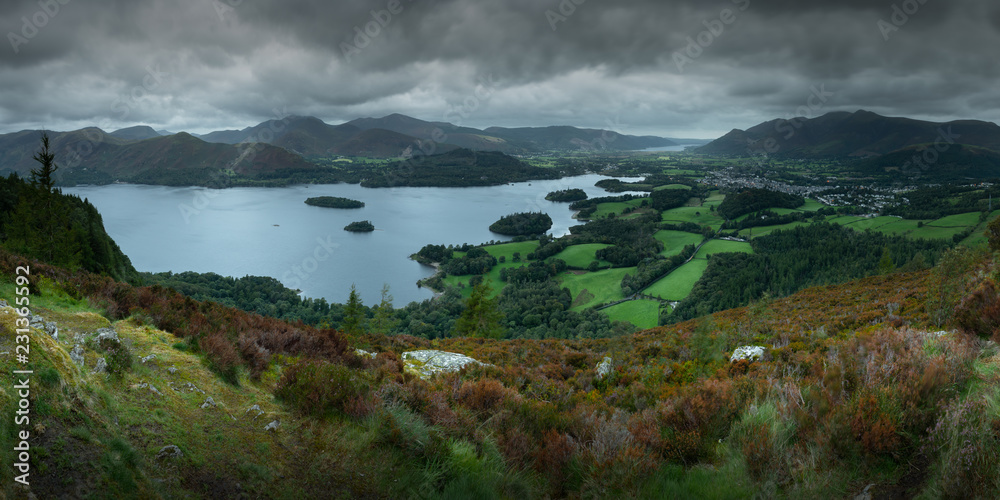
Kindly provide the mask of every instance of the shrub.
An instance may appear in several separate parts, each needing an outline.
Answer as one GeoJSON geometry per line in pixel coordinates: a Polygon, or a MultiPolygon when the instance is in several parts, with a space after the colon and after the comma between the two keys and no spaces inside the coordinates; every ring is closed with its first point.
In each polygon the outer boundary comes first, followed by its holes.
{"type": "Polygon", "coordinates": [[[342,365],[321,361],[305,359],[287,368],[279,382],[275,392],[277,397],[291,404],[302,413],[322,416],[332,413],[345,413],[349,403],[357,406],[356,398],[365,398],[370,391],[367,381],[357,376],[355,372],[342,365]]]}
{"type": "Polygon", "coordinates": [[[936,425],[931,429],[923,449],[926,454],[936,459],[932,474],[930,492],[941,497],[954,498],[971,498],[986,497],[999,486],[997,464],[1000,459],[1000,450],[990,414],[982,400],[970,400],[954,401],[941,415],[936,425]]]}
{"type": "Polygon", "coordinates": [[[981,338],[989,339],[1000,333],[1000,294],[991,280],[982,280],[970,294],[961,299],[954,312],[954,321],[959,328],[966,333],[975,335],[981,338]]]}
{"type": "Polygon", "coordinates": [[[463,405],[472,410],[479,412],[491,412],[499,408],[503,401],[507,398],[510,391],[497,381],[492,379],[488,379],[472,382],[464,382],[455,395],[455,399],[463,405]]]}
{"type": "Polygon", "coordinates": [[[198,343],[199,348],[204,352],[210,363],[211,367],[221,378],[229,383],[234,384],[238,383],[238,368],[240,365],[240,357],[232,343],[221,333],[207,336],[202,338],[198,343]]]}
{"type": "Polygon", "coordinates": [[[130,370],[133,362],[132,355],[129,349],[119,341],[111,338],[105,338],[100,341],[99,347],[105,354],[107,366],[106,371],[113,376],[121,376],[129,370],[130,370]]]}

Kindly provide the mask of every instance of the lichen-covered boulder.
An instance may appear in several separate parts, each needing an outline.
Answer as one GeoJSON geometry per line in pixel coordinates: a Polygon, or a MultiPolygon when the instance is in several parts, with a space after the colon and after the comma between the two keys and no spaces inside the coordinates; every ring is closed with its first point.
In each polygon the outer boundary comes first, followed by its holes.
{"type": "Polygon", "coordinates": [[[736,348],[729,361],[734,362],[742,360],[755,361],[762,359],[766,351],[764,347],[758,346],[743,346],[736,348]]]}
{"type": "Polygon", "coordinates": [[[99,357],[97,361],[95,368],[93,371],[95,373],[102,373],[106,372],[107,368],[107,364],[105,358],[99,357]]]}
{"type": "Polygon", "coordinates": [[[108,339],[116,341],[120,341],[119,340],[117,333],[114,329],[108,328],[101,328],[97,330],[97,336],[95,340],[99,343],[104,339],[108,339]]]}
{"type": "Polygon", "coordinates": [[[78,365],[83,366],[85,361],[84,354],[84,350],[82,346],[78,344],[71,350],[70,355],[71,360],[78,365]]]}
{"type": "Polygon", "coordinates": [[[435,350],[420,350],[402,353],[402,358],[404,365],[404,370],[415,374],[422,379],[427,379],[434,375],[441,373],[455,372],[470,364],[487,366],[483,363],[467,356],[461,354],[435,350]]]}
{"type": "Polygon", "coordinates": [[[596,366],[596,378],[601,379],[608,375],[612,372],[613,368],[613,361],[611,357],[604,357],[602,361],[596,366]]]}
{"type": "Polygon", "coordinates": [[[378,355],[376,353],[363,350],[364,349],[355,349],[355,354],[359,356],[360,357],[365,357],[374,358],[378,355]]]}

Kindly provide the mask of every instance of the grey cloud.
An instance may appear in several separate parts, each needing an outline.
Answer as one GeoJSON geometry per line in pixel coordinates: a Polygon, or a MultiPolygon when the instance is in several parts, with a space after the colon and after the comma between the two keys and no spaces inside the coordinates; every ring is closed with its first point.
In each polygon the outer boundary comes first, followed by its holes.
{"type": "MultiPolygon", "coordinates": [[[[559,13],[561,0],[511,0],[493,3],[473,0],[400,1],[401,10],[383,28],[370,14],[388,8],[389,0],[346,1],[186,0],[71,0],[14,54],[8,36],[0,48],[0,133],[28,127],[69,128],[100,122],[116,127],[143,121],[155,126],[196,131],[243,127],[272,117],[274,107],[335,122],[360,116],[399,112],[435,121],[474,92],[479,78],[491,74],[502,83],[465,122],[469,126],[567,124],[599,128],[616,115],[630,128],[622,132],[712,136],[796,111],[815,84],[838,90],[828,110],[865,108],[896,115],[995,119],[998,92],[994,89],[998,68],[992,48],[1000,45],[1000,11],[988,0],[928,0],[884,41],[878,22],[888,20],[903,0],[802,1],[798,0],[656,0],[586,1],[562,18],[546,17],[546,11],[559,13]],[[736,11],[736,19],[680,72],[673,55],[719,20],[723,8],[736,11]],[[377,27],[378,34],[347,59],[343,48],[368,26],[377,27]],[[142,87],[151,65],[170,76],[152,91],[142,87]],[[121,99],[136,93],[125,118],[121,112],[121,99]]],[[[39,9],[37,2],[0,2],[0,31],[19,34],[24,15],[30,19],[39,9]]]]}

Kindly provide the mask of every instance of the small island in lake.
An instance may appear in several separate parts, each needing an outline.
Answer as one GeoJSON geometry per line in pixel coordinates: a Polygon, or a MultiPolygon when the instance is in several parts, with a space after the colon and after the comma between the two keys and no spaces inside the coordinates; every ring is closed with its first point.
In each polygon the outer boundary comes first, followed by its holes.
{"type": "Polygon", "coordinates": [[[329,208],[353,209],[365,207],[365,203],[360,201],[339,197],[323,196],[309,198],[304,202],[308,205],[329,208]]]}
{"type": "Polygon", "coordinates": [[[359,221],[353,222],[343,228],[345,231],[356,232],[371,232],[375,230],[374,225],[370,221],[364,220],[366,221],[359,221]]]}
{"type": "Polygon", "coordinates": [[[581,189],[576,188],[574,189],[570,189],[550,192],[546,195],[545,199],[549,201],[558,202],[573,202],[587,199],[588,195],[581,189]]]}
{"type": "Polygon", "coordinates": [[[527,236],[544,234],[551,228],[553,223],[551,217],[544,213],[517,213],[505,216],[490,226],[489,230],[495,233],[510,236],[527,236]]]}

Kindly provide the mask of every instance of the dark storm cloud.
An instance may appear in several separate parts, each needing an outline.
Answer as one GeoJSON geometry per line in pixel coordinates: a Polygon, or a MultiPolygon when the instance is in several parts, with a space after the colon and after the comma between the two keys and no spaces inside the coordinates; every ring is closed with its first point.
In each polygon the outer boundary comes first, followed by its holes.
{"type": "Polygon", "coordinates": [[[4,131],[45,126],[57,130],[96,124],[110,129],[142,122],[166,129],[202,131],[246,126],[284,113],[315,115],[333,123],[358,117],[399,112],[434,121],[457,116],[469,126],[565,124],[615,128],[621,132],[712,136],[779,116],[864,108],[888,114],[938,119],[969,118],[999,120],[994,47],[1000,46],[1000,10],[987,0],[804,1],[798,0],[602,0],[414,1],[117,0],[0,2],[0,32],[7,34],[0,50],[0,112],[4,131]],[[830,94],[820,108],[803,108],[818,87],[830,94]],[[494,81],[488,93],[475,94],[483,81],[494,81]]]}

